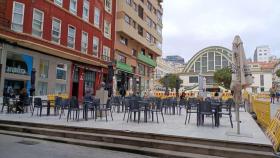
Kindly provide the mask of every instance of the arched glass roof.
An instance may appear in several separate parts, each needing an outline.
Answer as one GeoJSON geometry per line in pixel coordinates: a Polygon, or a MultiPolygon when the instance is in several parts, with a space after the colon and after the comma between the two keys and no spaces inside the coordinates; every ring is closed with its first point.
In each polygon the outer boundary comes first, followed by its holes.
{"type": "Polygon", "coordinates": [[[192,57],[187,64],[183,71],[185,73],[201,73],[214,72],[214,71],[230,65],[231,63],[232,56],[232,52],[228,49],[223,47],[217,46],[210,46],[212,47],[208,47],[201,50],[192,57]]]}

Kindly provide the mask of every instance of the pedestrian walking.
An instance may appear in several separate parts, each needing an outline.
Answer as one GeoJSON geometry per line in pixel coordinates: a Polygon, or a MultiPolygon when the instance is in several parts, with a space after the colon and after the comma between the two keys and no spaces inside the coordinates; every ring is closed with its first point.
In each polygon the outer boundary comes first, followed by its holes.
{"type": "Polygon", "coordinates": [[[276,94],[276,90],[274,86],[271,88],[270,87],[269,93],[270,91],[271,103],[275,104],[274,103],[276,94]]]}

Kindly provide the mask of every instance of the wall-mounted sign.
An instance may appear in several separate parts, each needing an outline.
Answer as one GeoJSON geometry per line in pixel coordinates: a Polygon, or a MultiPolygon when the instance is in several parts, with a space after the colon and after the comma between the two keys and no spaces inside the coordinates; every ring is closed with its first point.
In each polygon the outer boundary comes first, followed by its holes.
{"type": "Polygon", "coordinates": [[[20,54],[9,52],[7,54],[6,64],[6,68],[5,69],[6,73],[11,73],[23,75],[31,75],[31,71],[33,66],[33,57],[28,55],[22,54],[20,54]]]}
{"type": "Polygon", "coordinates": [[[27,73],[25,69],[18,67],[12,67],[6,66],[6,72],[8,73],[12,73],[26,75],[27,73]]]}

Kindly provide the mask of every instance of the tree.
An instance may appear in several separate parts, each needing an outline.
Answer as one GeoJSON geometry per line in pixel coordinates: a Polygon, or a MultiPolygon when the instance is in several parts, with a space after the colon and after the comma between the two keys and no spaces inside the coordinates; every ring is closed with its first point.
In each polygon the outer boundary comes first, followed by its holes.
{"type": "Polygon", "coordinates": [[[232,72],[230,68],[226,67],[227,68],[218,69],[220,70],[215,71],[214,76],[214,81],[220,85],[226,88],[226,89],[230,89],[230,86],[232,78],[232,72]]]}
{"type": "Polygon", "coordinates": [[[279,68],[276,72],[276,76],[279,77],[280,77],[280,70],[279,68]]]}
{"type": "Polygon", "coordinates": [[[180,86],[183,82],[178,75],[174,74],[168,74],[166,75],[162,78],[159,80],[160,84],[163,84],[161,85],[166,86],[167,83],[167,87],[171,89],[177,88],[176,87],[176,79],[177,81],[178,79],[177,84],[179,83],[179,88],[180,86]]]}

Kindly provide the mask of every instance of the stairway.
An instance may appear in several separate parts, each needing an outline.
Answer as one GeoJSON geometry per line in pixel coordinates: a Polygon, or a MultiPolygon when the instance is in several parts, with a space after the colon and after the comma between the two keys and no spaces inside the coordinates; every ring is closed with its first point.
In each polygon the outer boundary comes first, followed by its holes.
{"type": "Polygon", "coordinates": [[[99,148],[121,151],[159,157],[190,158],[220,158],[224,157],[235,158],[271,158],[275,157],[271,146],[256,144],[244,143],[225,141],[204,139],[185,137],[165,135],[160,134],[146,133],[105,129],[89,128],[68,126],[44,124],[24,122],[6,121],[0,119],[0,134],[10,135],[24,137],[71,144],[99,148]]]}

